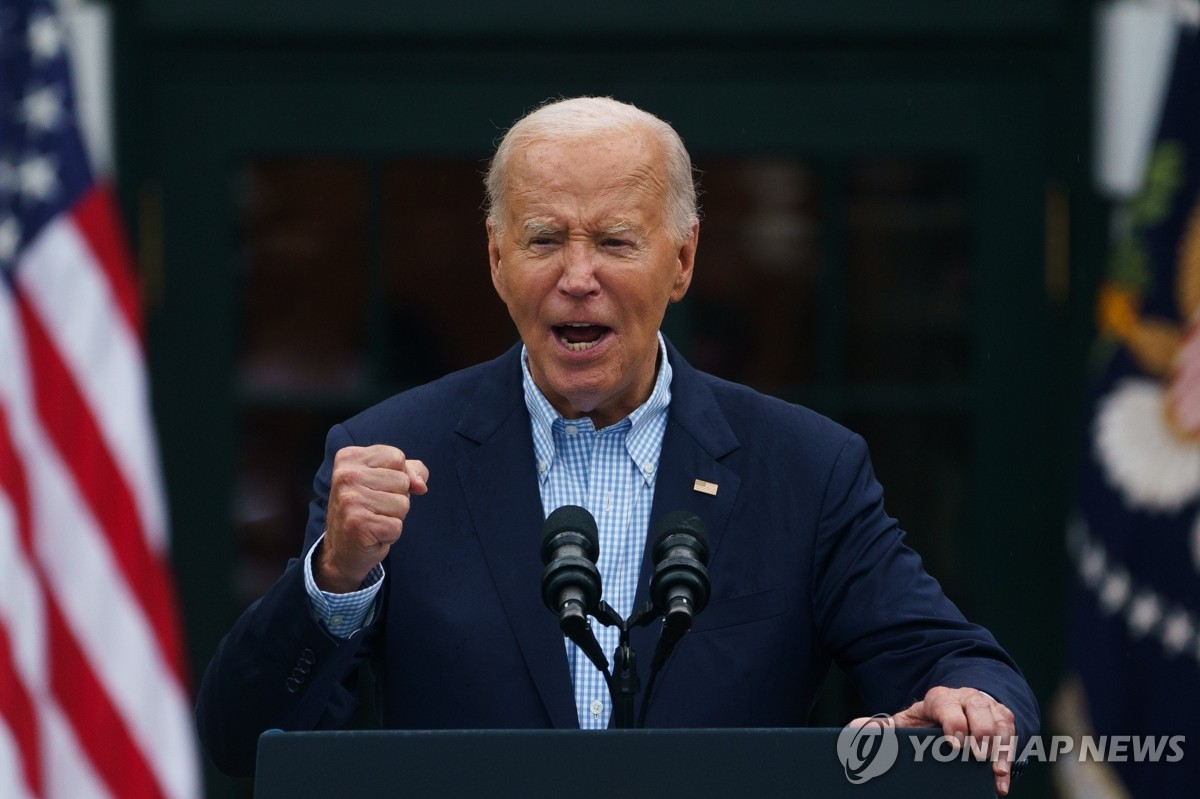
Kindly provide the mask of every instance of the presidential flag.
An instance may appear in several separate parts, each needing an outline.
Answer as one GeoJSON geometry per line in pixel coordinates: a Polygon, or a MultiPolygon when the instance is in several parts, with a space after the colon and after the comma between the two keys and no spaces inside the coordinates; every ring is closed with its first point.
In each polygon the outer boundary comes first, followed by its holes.
{"type": "Polygon", "coordinates": [[[138,294],[108,188],[93,180],[77,127],[63,29],[50,0],[0,0],[0,797],[194,797],[199,795],[199,775],[174,592],[168,566],[166,515],[147,394],[138,294]]]}
{"type": "Polygon", "coordinates": [[[1113,250],[1096,311],[1101,339],[1094,357],[1095,388],[1080,487],[1080,514],[1071,526],[1069,543],[1077,576],[1070,647],[1078,690],[1063,693],[1054,714],[1059,730],[1107,736],[1185,736],[1180,762],[1141,762],[1129,752],[1104,764],[1081,764],[1070,758],[1059,764],[1060,787],[1067,796],[1191,797],[1200,783],[1200,421],[1200,40],[1195,29],[1181,31],[1157,137],[1140,193],[1123,211],[1124,230],[1113,250]]]}

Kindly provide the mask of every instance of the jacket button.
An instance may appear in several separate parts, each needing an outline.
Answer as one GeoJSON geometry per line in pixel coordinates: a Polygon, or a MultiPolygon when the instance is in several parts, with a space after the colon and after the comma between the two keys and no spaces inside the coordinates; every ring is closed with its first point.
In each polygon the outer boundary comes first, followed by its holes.
{"type": "Polygon", "coordinates": [[[289,677],[285,683],[286,687],[289,692],[294,694],[298,692],[301,683],[294,677],[289,677]]]}
{"type": "Polygon", "coordinates": [[[306,648],[301,652],[300,660],[310,665],[314,665],[316,661],[315,655],[311,649],[306,648]]]}

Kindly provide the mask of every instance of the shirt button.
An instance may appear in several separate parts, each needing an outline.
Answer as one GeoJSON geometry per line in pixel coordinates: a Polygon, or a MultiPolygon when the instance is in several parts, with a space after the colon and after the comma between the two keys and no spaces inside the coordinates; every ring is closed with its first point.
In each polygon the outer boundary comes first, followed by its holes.
{"type": "Polygon", "coordinates": [[[574,436],[578,431],[577,426],[572,424],[565,427],[565,434],[574,436]]]}
{"type": "Polygon", "coordinates": [[[590,709],[593,716],[599,717],[603,711],[604,707],[603,703],[599,700],[593,700],[590,706],[590,709]]]}
{"type": "Polygon", "coordinates": [[[330,626],[337,626],[341,624],[343,620],[342,614],[335,614],[330,617],[330,626]]]}
{"type": "Polygon", "coordinates": [[[648,475],[653,472],[654,468],[653,464],[650,462],[646,462],[643,466],[643,471],[648,475]]]}
{"type": "Polygon", "coordinates": [[[548,464],[545,460],[538,462],[538,470],[540,474],[545,474],[548,469],[548,464]]]}

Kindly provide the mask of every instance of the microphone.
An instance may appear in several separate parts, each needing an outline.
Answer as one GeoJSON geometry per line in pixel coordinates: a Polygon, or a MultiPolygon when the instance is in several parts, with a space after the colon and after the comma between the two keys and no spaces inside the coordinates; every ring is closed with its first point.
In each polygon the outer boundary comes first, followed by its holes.
{"type": "Polygon", "coordinates": [[[650,674],[637,722],[637,727],[644,727],[648,707],[656,679],[675,646],[691,628],[695,617],[708,604],[710,581],[707,565],[709,550],[707,530],[699,517],[688,511],[676,511],[663,516],[655,529],[652,550],[655,566],[650,585],[652,609],[663,616],[663,625],[650,667],[650,674]]]}
{"type": "Polygon", "coordinates": [[[677,639],[691,629],[694,618],[707,604],[710,590],[710,580],[707,568],[708,554],[708,537],[706,528],[699,517],[688,511],[675,511],[664,516],[657,525],[653,548],[655,567],[650,586],[651,596],[655,609],[663,615],[664,635],[670,634],[677,639]]]}
{"type": "Polygon", "coordinates": [[[561,630],[573,641],[590,629],[587,616],[596,614],[601,595],[601,578],[595,562],[599,552],[599,540],[596,522],[591,514],[583,507],[568,505],[554,510],[545,521],[541,549],[542,558],[545,568],[542,574],[542,596],[547,607],[559,617],[561,630]]]}

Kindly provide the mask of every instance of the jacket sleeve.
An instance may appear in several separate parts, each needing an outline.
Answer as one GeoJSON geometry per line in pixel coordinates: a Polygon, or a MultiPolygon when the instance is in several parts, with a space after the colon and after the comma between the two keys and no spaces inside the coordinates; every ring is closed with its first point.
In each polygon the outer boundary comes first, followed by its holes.
{"type": "Polygon", "coordinates": [[[821,637],[831,655],[856,683],[870,711],[894,713],[918,700],[933,686],[971,687],[988,693],[1014,712],[1018,736],[1025,741],[1040,730],[1038,704],[1017,666],[986,629],[967,621],[923,567],[919,555],[903,544],[903,533],[884,510],[882,490],[874,476],[865,443],[858,435],[849,436],[836,461],[822,502],[814,562],[814,615],[821,637]]]}
{"type": "MultiPolygon", "coordinates": [[[[304,583],[303,558],[290,561],[285,571],[268,592],[245,611],[219,645],[203,677],[197,697],[196,716],[200,740],[209,758],[219,769],[233,776],[253,776],[258,736],[267,729],[302,730],[334,729],[344,724],[357,706],[354,676],[357,669],[369,655],[374,631],[379,628],[382,611],[377,608],[372,624],[344,639],[333,636],[314,616],[304,583]]],[[[322,532],[334,452],[351,441],[340,425],[328,434],[326,458],[315,480],[316,497],[311,506],[305,544],[305,552],[322,532]]]]}

